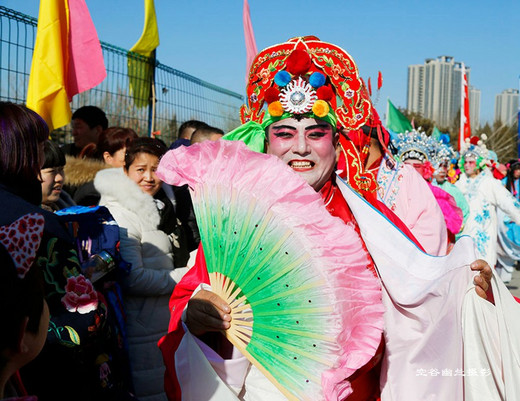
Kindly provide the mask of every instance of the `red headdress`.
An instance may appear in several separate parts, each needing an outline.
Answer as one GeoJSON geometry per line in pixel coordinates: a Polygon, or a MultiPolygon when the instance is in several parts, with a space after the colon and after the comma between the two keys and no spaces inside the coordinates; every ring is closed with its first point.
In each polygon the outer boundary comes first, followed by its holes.
{"type": "Polygon", "coordinates": [[[372,112],[371,101],[359,76],[357,66],[349,54],[338,46],[324,42],[313,36],[293,38],[284,43],[273,46],[263,50],[256,57],[250,69],[247,96],[248,105],[243,105],[240,112],[242,122],[252,121],[262,123],[265,117],[264,102],[268,103],[268,117],[281,118],[287,114],[309,114],[313,117],[326,119],[326,115],[333,115],[327,120],[337,122],[337,125],[351,130],[359,128],[367,122],[372,112]]]}

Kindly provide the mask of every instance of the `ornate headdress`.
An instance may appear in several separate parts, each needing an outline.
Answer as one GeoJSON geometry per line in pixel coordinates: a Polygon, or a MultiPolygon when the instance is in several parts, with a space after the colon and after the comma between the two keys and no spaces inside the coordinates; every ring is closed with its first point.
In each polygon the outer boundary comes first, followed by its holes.
{"type": "Polygon", "coordinates": [[[450,143],[446,142],[441,139],[434,139],[434,148],[432,153],[432,157],[431,161],[434,168],[437,169],[441,164],[446,163],[450,163],[454,158],[456,161],[456,153],[450,143]]]}
{"type": "Polygon", "coordinates": [[[427,136],[425,132],[417,130],[413,130],[397,134],[392,141],[394,145],[398,150],[398,158],[402,161],[409,159],[417,159],[423,162],[430,161],[435,153],[435,147],[436,145],[434,141],[431,137],[427,136]]]}
{"type": "Polygon", "coordinates": [[[469,157],[475,158],[477,167],[481,170],[485,167],[488,157],[489,152],[484,142],[487,138],[486,134],[482,134],[480,138],[476,136],[466,139],[462,145],[460,151],[459,167],[464,173],[464,166],[465,160],[469,157]]]}
{"type": "Polygon", "coordinates": [[[339,126],[351,130],[358,129],[366,123],[372,113],[372,104],[354,61],[348,53],[339,47],[322,41],[313,36],[293,38],[283,43],[265,49],[257,55],[250,69],[247,90],[247,104],[242,106],[240,113],[243,125],[225,136],[226,139],[241,139],[256,151],[263,147],[263,132],[267,126],[276,121],[297,115],[324,120],[335,127],[339,126]],[[250,136],[254,130],[257,135],[250,136]],[[263,107],[267,102],[267,110],[263,107]]]}

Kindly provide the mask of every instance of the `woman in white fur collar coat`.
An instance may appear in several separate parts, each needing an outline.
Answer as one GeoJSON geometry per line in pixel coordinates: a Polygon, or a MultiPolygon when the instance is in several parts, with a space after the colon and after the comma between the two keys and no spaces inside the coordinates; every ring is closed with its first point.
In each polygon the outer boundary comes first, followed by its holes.
{"type": "Polygon", "coordinates": [[[164,366],[161,354],[156,343],[167,331],[170,313],[168,305],[169,299],[175,285],[185,273],[188,253],[184,245],[184,234],[171,203],[161,188],[162,183],[155,174],[160,158],[166,151],[166,147],[159,141],[149,138],[138,138],[130,145],[125,156],[125,167],[108,169],[99,172],[95,178],[94,185],[101,195],[100,205],[107,207],[120,227],[120,249],[123,259],[132,264],[131,273],[123,280],[124,299],[127,316],[127,329],[131,370],[136,396],[142,401],[166,400],[163,388],[164,366]]]}

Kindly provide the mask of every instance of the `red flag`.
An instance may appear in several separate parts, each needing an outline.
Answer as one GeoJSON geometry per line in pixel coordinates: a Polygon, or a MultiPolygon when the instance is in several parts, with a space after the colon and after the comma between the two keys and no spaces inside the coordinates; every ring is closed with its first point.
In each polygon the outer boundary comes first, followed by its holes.
{"type": "Polygon", "coordinates": [[[368,92],[371,97],[372,95],[371,79],[369,76],[367,83],[368,81],[368,92]]]}
{"type": "Polygon", "coordinates": [[[379,91],[381,88],[383,83],[383,79],[381,71],[378,72],[378,77],[377,90],[379,91]]]}
{"type": "Polygon", "coordinates": [[[460,122],[459,141],[458,145],[460,150],[462,145],[466,139],[471,137],[470,117],[469,108],[469,93],[468,88],[467,77],[464,63],[462,63],[461,72],[462,76],[461,95],[461,117],[460,122]]]}
{"type": "Polygon", "coordinates": [[[245,80],[247,85],[248,81],[249,71],[254,59],[258,52],[257,48],[250,16],[248,1],[244,0],[243,11],[243,22],[245,39],[246,49],[246,75],[245,80]]]}

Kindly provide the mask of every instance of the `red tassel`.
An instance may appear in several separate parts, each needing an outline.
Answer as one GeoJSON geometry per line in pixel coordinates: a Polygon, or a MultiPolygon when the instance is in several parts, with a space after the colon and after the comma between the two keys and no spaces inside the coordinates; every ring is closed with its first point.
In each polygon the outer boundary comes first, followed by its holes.
{"type": "Polygon", "coordinates": [[[368,79],[368,88],[369,96],[371,97],[372,95],[371,80],[370,76],[368,79]]]}
{"type": "Polygon", "coordinates": [[[380,90],[382,86],[383,82],[383,79],[381,71],[379,71],[378,74],[378,80],[377,89],[380,90]]]}

